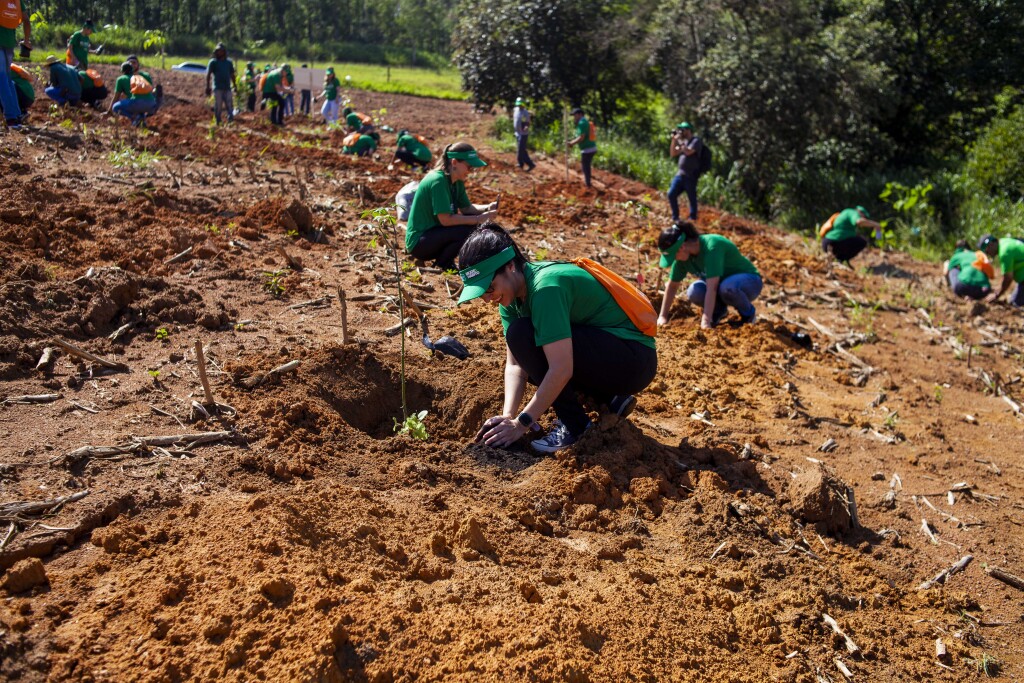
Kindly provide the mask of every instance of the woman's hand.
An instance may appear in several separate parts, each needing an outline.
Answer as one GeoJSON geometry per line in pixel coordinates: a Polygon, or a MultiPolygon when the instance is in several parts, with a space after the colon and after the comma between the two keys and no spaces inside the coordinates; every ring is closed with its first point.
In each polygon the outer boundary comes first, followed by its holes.
{"type": "Polygon", "coordinates": [[[518,420],[503,416],[495,416],[486,420],[476,436],[475,442],[483,441],[487,446],[507,447],[516,441],[528,431],[528,427],[524,427],[518,420]]]}
{"type": "Polygon", "coordinates": [[[478,214],[478,225],[496,218],[498,212],[491,210],[478,214]]]}

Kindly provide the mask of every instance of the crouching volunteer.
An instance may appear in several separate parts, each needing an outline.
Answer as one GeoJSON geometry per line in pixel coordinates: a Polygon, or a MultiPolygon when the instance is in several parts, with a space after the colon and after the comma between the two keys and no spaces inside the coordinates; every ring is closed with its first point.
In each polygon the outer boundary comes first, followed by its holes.
{"type": "Polygon", "coordinates": [[[756,267],[745,257],[729,239],[717,234],[700,235],[692,223],[684,221],[665,229],[659,236],[658,247],[661,252],[660,267],[671,267],[658,320],[659,325],[667,324],[671,307],[683,279],[688,272],[699,278],[688,287],[686,295],[689,301],[703,308],[701,327],[706,330],[713,327],[727,314],[729,305],[738,311],[741,324],[756,322],[756,310],[751,302],[761,293],[763,282],[756,267]]]}
{"type": "Polygon", "coordinates": [[[984,251],[971,251],[966,240],[961,240],[957,244],[953,255],[943,265],[944,275],[951,289],[956,296],[976,300],[980,300],[990,294],[991,290],[990,279],[995,278],[993,265],[984,251]]]}
{"type": "Polygon", "coordinates": [[[1002,277],[998,291],[994,291],[986,297],[985,302],[996,302],[1016,281],[1016,286],[1010,297],[1010,302],[1017,307],[1024,307],[1024,239],[1008,237],[998,239],[991,235],[986,235],[979,240],[978,249],[991,258],[998,260],[1002,277]]]}
{"type": "Polygon", "coordinates": [[[354,132],[349,134],[344,138],[342,152],[345,154],[352,154],[363,157],[370,156],[375,152],[379,143],[379,134],[372,132],[368,134],[362,134],[354,132]]]}
{"type": "Polygon", "coordinates": [[[91,68],[86,70],[78,72],[82,90],[81,98],[81,102],[95,109],[99,109],[100,103],[107,97],[109,93],[99,72],[91,68]]]}
{"type": "Polygon", "coordinates": [[[124,116],[130,119],[133,125],[139,125],[145,117],[155,112],[157,107],[155,91],[150,75],[146,72],[139,70],[130,60],[121,64],[121,74],[115,82],[114,94],[108,111],[124,116]]]}
{"type": "Polygon", "coordinates": [[[485,421],[476,438],[491,446],[505,447],[539,428],[536,420],[552,407],[558,419],[547,435],[531,442],[538,451],[552,453],[574,444],[591,425],[588,414],[578,400],[577,391],[622,417],[628,416],[637,404],[634,395],[648,386],[657,373],[657,355],[654,337],[657,329],[654,309],[646,298],[628,282],[594,262],[582,258],[574,262],[528,262],[506,231],[494,222],[487,222],[473,231],[459,252],[460,277],[465,285],[458,304],[478,298],[498,306],[506,339],[503,413],[485,421]],[[537,387],[535,394],[520,411],[528,381],[537,387]]]}
{"type": "Polygon", "coordinates": [[[434,170],[424,176],[417,189],[412,201],[405,240],[406,251],[415,258],[424,261],[432,260],[443,270],[453,269],[456,255],[475,226],[495,218],[499,202],[483,205],[473,204],[469,200],[464,183],[472,168],[487,166],[472,146],[464,142],[458,142],[447,146],[434,170]]]}
{"type": "Polygon", "coordinates": [[[881,224],[871,220],[867,211],[864,207],[858,206],[833,214],[819,229],[822,250],[830,254],[839,261],[848,264],[850,260],[856,256],[868,246],[868,240],[858,233],[858,229],[870,229],[874,231],[876,240],[880,239],[882,234],[881,224]]]}

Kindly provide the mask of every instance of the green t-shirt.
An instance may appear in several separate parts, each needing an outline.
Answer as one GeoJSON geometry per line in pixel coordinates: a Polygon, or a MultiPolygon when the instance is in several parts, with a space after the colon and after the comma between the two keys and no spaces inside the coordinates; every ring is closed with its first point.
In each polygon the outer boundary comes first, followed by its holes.
{"type": "Polygon", "coordinates": [[[207,67],[207,74],[213,73],[213,87],[217,90],[230,90],[232,82],[232,75],[234,71],[233,61],[227,58],[223,59],[214,58],[209,60],[207,67]]]}
{"type": "Polygon", "coordinates": [[[75,32],[69,39],[68,45],[75,57],[79,62],[78,66],[82,69],[86,69],[88,66],[90,43],[89,37],[80,30],[75,32]]]}
{"type": "Polygon", "coordinates": [[[130,75],[122,75],[115,80],[114,94],[115,98],[120,94],[127,98],[131,98],[130,85],[130,75]]]}
{"type": "Polygon", "coordinates": [[[352,128],[357,130],[361,128],[363,125],[362,119],[360,117],[357,112],[352,112],[345,116],[347,125],[352,128]]]}
{"type": "Polygon", "coordinates": [[[262,93],[265,94],[272,94],[276,92],[277,86],[283,85],[283,79],[284,77],[282,69],[274,69],[267,74],[263,84],[262,93]]]}
{"type": "Polygon", "coordinates": [[[578,145],[581,150],[596,149],[596,141],[589,140],[589,131],[590,125],[588,120],[584,115],[576,125],[576,130],[577,136],[583,136],[583,138],[578,145]]]}
{"type": "Polygon", "coordinates": [[[861,218],[859,211],[854,208],[849,208],[842,211],[833,223],[832,228],[824,237],[831,241],[842,241],[857,236],[857,223],[861,218]]]}
{"type": "Polygon", "coordinates": [[[31,83],[12,70],[10,73],[12,79],[15,87],[25,96],[30,104],[35,101],[35,92],[31,83]]]}
{"type": "Polygon", "coordinates": [[[325,97],[327,101],[333,101],[337,99],[340,86],[338,79],[333,79],[325,83],[324,88],[325,97]]]}
{"type": "Polygon", "coordinates": [[[685,261],[675,260],[670,271],[670,281],[681,282],[688,273],[704,279],[715,277],[723,278],[742,273],[759,274],[755,266],[741,254],[735,244],[723,236],[714,234],[708,234],[699,236],[700,250],[696,255],[691,256],[685,261]]]}
{"type": "Polygon", "coordinates": [[[403,147],[415,157],[419,161],[423,163],[429,163],[432,157],[431,151],[428,148],[412,135],[405,135],[398,138],[397,145],[399,148],[403,147]]]}
{"type": "Polygon", "coordinates": [[[571,324],[596,327],[622,339],[640,342],[651,348],[656,348],[655,339],[640,332],[604,286],[582,268],[571,263],[538,262],[526,264],[524,271],[527,293],[524,301],[514,300],[510,306],[498,306],[505,333],[512,321],[519,318],[530,318],[535,330],[535,341],[538,347],[571,337],[571,324]]]}
{"type": "Polygon", "coordinates": [[[417,188],[410,209],[405,242],[407,252],[411,252],[418,242],[423,233],[440,224],[437,215],[442,213],[455,214],[459,210],[471,206],[463,181],[450,183],[449,178],[442,171],[438,170],[426,174],[417,188]]]}
{"type": "Polygon", "coordinates": [[[974,267],[974,263],[978,260],[977,252],[965,249],[959,249],[949,258],[949,269],[959,269],[958,279],[963,283],[974,286],[984,288],[990,287],[990,282],[988,276],[982,271],[974,267]]]}
{"type": "MultiPolygon", "coordinates": [[[[156,97],[154,91],[146,94],[132,94],[130,99],[142,101],[155,101],[156,97]]],[[[152,78],[147,72],[139,71],[137,75],[141,76],[152,85],[152,78]]],[[[130,91],[130,84],[129,86],[129,93],[130,91]]]]}
{"type": "MultiPolygon", "coordinates": [[[[17,39],[16,34],[17,28],[11,29],[0,27],[0,48],[15,48],[17,45],[17,39]]],[[[21,1],[21,8],[23,13],[28,14],[29,12],[25,2],[21,1]]]]}
{"type": "Polygon", "coordinates": [[[1024,282],[1024,243],[1015,238],[1000,238],[998,257],[1000,268],[1004,276],[1007,274],[1012,274],[1014,281],[1019,283],[1024,282]]]}
{"type": "Polygon", "coordinates": [[[372,151],[376,149],[376,140],[369,135],[361,135],[354,146],[345,146],[342,151],[346,154],[361,154],[367,150],[372,151]]]}

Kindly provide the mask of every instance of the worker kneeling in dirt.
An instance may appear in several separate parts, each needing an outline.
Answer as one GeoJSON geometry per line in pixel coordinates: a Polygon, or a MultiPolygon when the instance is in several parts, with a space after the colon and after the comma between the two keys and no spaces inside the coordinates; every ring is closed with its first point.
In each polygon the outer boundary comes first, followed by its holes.
{"type": "Polygon", "coordinates": [[[464,142],[457,142],[447,146],[434,170],[425,175],[417,188],[411,205],[405,241],[407,253],[422,261],[434,260],[440,269],[449,270],[454,268],[455,257],[474,227],[495,218],[498,206],[497,201],[487,205],[472,204],[469,200],[464,183],[472,168],[487,166],[472,146],[464,142]]]}
{"type": "Polygon", "coordinates": [[[121,64],[121,74],[115,82],[114,96],[108,110],[131,119],[133,125],[139,125],[145,117],[156,111],[157,102],[152,81],[148,73],[137,69],[131,62],[127,61],[121,64]]]}
{"type": "Polygon", "coordinates": [[[593,261],[582,259],[572,262],[529,262],[507,232],[496,223],[488,222],[475,229],[462,246],[458,258],[463,288],[458,304],[478,298],[497,305],[507,342],[503,413],[487,419],[475,437],[488,445],[503,447],[540,428],[536,420],[553,406],[557,419],[547,435],[530,443],[538,451],[552,453],[574,444],[592,424],[578,398],[577,391],[617,416],[627,417],[636,406],[635,394],[646,388],[657,374],[656,317],[650,302],[629,283],[593,261]],[[536,392],[520,412],[527,382],[537,386],[536,392]]]}
{"type": "Polygon", "coordinates": [[[368,134],[374,130],[374,126],[372,117],[366,114],[355,111],[349,107],[345,107],[343,111],[347,126],[350,131],[357,132],[361,134],[368,134]]]}
{"type": "Polygon", "coordinates": [[[943,264],[944,275],[955,296],[977,300],[981,300],[991,293],[990,279],[994,277],[994,270],[988,255],[981,251],[974,251],[968,248],[968,244],[964,239],[957,243],[953,256],[943,264]]]}
{"type": "MultiPolygon", "coordinates": [[[[35,93],[33,85],[35,78],[28,70],[17,64],[12,63],[10,67],[10,74],[16,95],[18,106],[23,116],[35,101],[35,93]]],[[[0,101],[0,112],[3,112],[3,105],[0,101]]]]}
{"type": "Polygon", "coordinates": [[[99,109],[99,104],[107,97],[109,93],[100,74],[92,68],[78,72],[82,90],[81,100],[83,104],[89,105],[95,109],[99,109]]]}
{"type": "Polygon", "coordinates": [[[426,139],[421,136],[411,134],[407,129],[398,131],[397,149],[389,167],[389,171],[396,160],[404,162],[414,169],[419,165],[425,173],[432,158],[432,154],[427,144],[426,139]]]}
{"type": "Polygon", "coordinates": [[[51,55],[44,60],[43,65],[49,68],[49,86],[45,88],[46,95],[59,105],[79,106],[82,95],[82,86],[77,71],[72,67],[62,63],[55,56],[51,55]]]}
{"type": "Polygon", "coordinates": [[[870,229],[874,230],[876,240],[880,240],[883,231],[880,224],[871,220],[867,211],[863,206],[852,207],[832,215],[819,229],[822,250],[830,254],[839,261],[848,264],[850,260],[856,256],[868,246],[867,239],[858,234],[858,229],[870,229]]]}
{"type": "Polygon", "coordinates": [[[735,308],[740,315],[739,324],[756,323],[756,310],[751,302],[759,296],[763,287],[763,281],[757,269],[728,238],[715,234],[700,235],[694,225],[686,220],[665,229],[659,236],[658,247],[661,252],[660,267],[671,267],[658,320],[659,325],[668,324],[671,307],[683,279],[688,272],[699,278],[688,287],[686,294],[689,301],[702,307],[701,328],[710,330],[728,313],[728,306],[735,308]]]}
{"type": "Polygon", "coordinates": [[[379,134],[372,132],[368,134],[362,134],[354,132],[347,135],[344,140],[342,152],[345,154],[352,154],[363,157],[370,156],[376,151],[379,141],[379,134]]]}
{"type": "Polygon", "coordinates": [[[999,299],[1009,288],[1012,282],[1018,283],[1010,299],[1011,303],[1018,307],[1024,307],[1024,239],[1008,237],[998,239],[991,235],[986,235],[979,240],[978,248],[991,258],[998,258],[1000,269],[1002,273],[1002,279],[998,292],[994,291],[986,297],[985,301],[993,302],[999,299]]]}

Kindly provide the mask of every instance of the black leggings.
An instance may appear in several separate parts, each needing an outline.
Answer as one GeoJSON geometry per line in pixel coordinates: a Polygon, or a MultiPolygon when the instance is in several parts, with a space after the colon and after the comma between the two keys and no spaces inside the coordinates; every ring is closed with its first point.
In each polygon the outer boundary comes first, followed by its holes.
{"type": "Polygon", "coordinates": [[[848,262],[866,248],[868,244],[866,238],[858,235],[844,240],[834,241],[823,237],[821,244],[823,251],[831,252],[838,261],[844,262],[848,262]]]}
{"type": "Polygon", "coordinates": [[[263,98],[267,102],[266,106],[270,108],[270,119],[273,124],[279,125],[283,125],[285,103],[283,97],[279,94],[275,92],[273,93],[264,93],[263,98]]]}
{"type": "Polygon", "coordinates": [[[960,268],[952,268],[948,271],[947,280],[954,294],[959,297],[964,297],[976,300],[981,300],[991,292],[990,288],[973,285],[962,282],[959,278],[960,268]]]}
{"type": "MultiPolygon", "coordinates": [[[[638,341],[624,340],[600,328],[588,326],[570,325],[573,353],[573,376],[553,404],[556,415],[574,436],[578,436],[586,429],[589,419],[576,394],[580,392],[602,405],[608,405],[613,397],[638,393],[649,385],[657,373],[657,351],[638,341]]],[[[506,334],[506,343],[516,361],[526,372],[531,384],[539,386],[549,368],[543,348],[536,345],[534,327],[530,318],[519,318],[511,323],[506,334]]]]}
{"type": "Polygon", "coordinates": [[[592,171],[591,171],[593,159],[596,154],[596,150],[593,152],[581,154],[581,161],[586,187],[591,187],[591,179],[592,171]]]}
{"type": "Polygon", "coordinates": [[[414,257],[424,261],[435,260],[437,266],[443,270],[455,269],[455,259],[462,245],[476,226],[444,226],[438,225],[429,229],[422,234],[411,252],[414,257]]]}
{"type": "Polygon", "coordinates": [[[425,168],[428,162],[423,162],[416,158],[414,154],[405,149],[396,150],[396,158],[414,168],[419,165],[425,168]]]}

